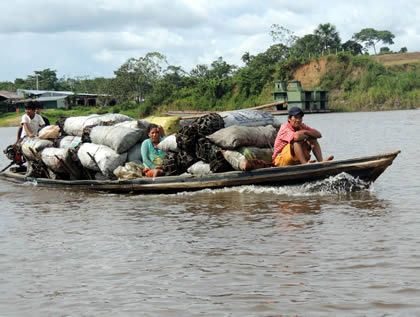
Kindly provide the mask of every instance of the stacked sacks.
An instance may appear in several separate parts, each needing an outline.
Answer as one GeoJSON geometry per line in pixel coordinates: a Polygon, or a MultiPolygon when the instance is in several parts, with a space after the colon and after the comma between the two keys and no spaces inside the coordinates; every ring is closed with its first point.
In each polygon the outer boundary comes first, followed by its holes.
{"type": "Polygon", "coordinates": [[[62,133],[54,139],[42,140],[38,138],[26,138],[22,140],[22,147],[26,160],[38,169],[37,174],[32,167],[30,172],[37,177],[44,177],[66,179],[90,179],[94,178],[107,179],[115,179],[114,170],[125,164],[131,151],[131,160],[139,164],[141,160],[140,149],[141,142],[147,138],[147,130],[149,123],[144,120],[136,120],[120,114],[107,114],[103,115],[97,115],[63,118],[57,121],[57,129],[62,133]]]}
{"type": "Polygon", "coordinates": [[[272,150],[278,130],[271,125],[274,121],[272,114],[257,111],[241,110],[233,112],[207,115],[195,120],[188,125],[183,127],[176,135],[168,137],[157,146],[160,149],[168,153],[164,161],[164,170],[167,175],[178,175],[187,172],[197,175],[203,175],[207,172],[223,172],[231,170],[248,170],[261,167],[271,166],[271,160],[272,150]]]}
{"type": "MultiPolygon", "coordinates": [[[[149,122],[145,120],[136,120],[120,114],[108,114],[63,118],[56,123],[60,128],[60,134],[57,138],[44,140],[27,138],[22,141],[22,149],[27,160],[35,162],[44,176],[65,179],[108,179],[141,177],[141,143],[148,138],[147,133],[149,122]]],[[[197,119],[160,143],[157,147],[167,153],[163,166],[166,175],[179,175],[186,172],[197,175],[235,170],[246,170],[270,165],[273,146],[277,131],[269,124],[271,115],[258,112],[238,111],[224,117],[215,113],[197,119]],[[258,119],[251,121],[251,114],[258,119]],[[246,115],[248,121],[243,119],[246,115]],[[249,165],[250,160],[253,164],[249,165]]]]}
{"type": "Polygon", "coordinates": [[[26,136],[20,141],[21,149],[26,161],[28,162],[28,168],[26,176],[33,177],[63,178],[62,174],[71,174],[76,178],[80,178],[80,167],[72,159],[71,154],[68,149],[54,147],[54,139],[41,139],[37,137],[31,138],[26,136]]]}
{"type": "Polygon", "coordinates": [[[178,175],[187,171],[189,167],[200,160],[210,165],[210,170],[214,172],[221,172],[231,169],[228,163],[224,160],[219,148],[207,141],[205,137],[224,127],[224,122],[222,117],[217,114],[210,114],[199,118],[194,121],[189,125],[184,127],[175,134],[176,146],[175,148],[173,140],[168,141],[164,140],[158,147],[162,149],[164,148],[163,142],[167,143],[171,142],[169,151],[168,151],[163,163],[164,170],[166,175],[178,175]]]}
{"type": "Polygon", "coordinates": [[[254,127],[238,126],[231,126],[218,131],[207,137],[212,142],[224,149],[223,154],[224,157],[235,170],[248,170],[263,167],[271,166],[271,160],[272,150],[277,134],[277,130],[271,125],[254,127]]]}
{"type": "Polygon", "coordinates": [[[84,128],[91,126],[104,125],[113,125],[117,123],[128,121],[135,121],[132,118],[122,114],[105,114],[103,115],[94,114],[87,116],[82,116],[63,118],[56,122],[60,129],[62,135],[82,136],[84,128]]]}
{"type": "Polygon", "coordinates": [[[140,153],[141,144],[147,137],[147,130],[149,123],[143,120],[118,123],[114,125],[103,125],[89,126],[85,127],[82,136],[82,144],[78,151],[78,157],[82,165],[86,168],[101,173],[101,174],[94,177],[99,178],[111,179],[115,178],[114,170],[128,162],[133,161],[140,165],[141,161],[141,151],[140,153]]]}

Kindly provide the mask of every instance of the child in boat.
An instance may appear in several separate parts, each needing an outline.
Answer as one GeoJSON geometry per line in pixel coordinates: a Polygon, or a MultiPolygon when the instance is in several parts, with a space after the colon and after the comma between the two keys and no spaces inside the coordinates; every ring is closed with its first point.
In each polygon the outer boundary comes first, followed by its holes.
{"type": "MultiPolygon", "coordinates": [[[[288,122],[281,126],[275,141],[274,148],[274,152],[272,157],[274,166],[282,166],[312,163],[316,160],[310,160],[311,150],[318,162],[324,161],[321,149],[317,139],[321,138],[321,133],[317,130],[310,127],[303,123],[303,118],[304,114],[303,110],[298,107],[292,107],[288,112],[288,122]]],[[[325,159],[325,161],[332,160],[334,156],[330,156],[325,159]]]]}
{"type": "Polygon", "coordinates": [[[141,154],[143,162],[145,168],[144,172],[147,177],[154,177],[163,175],[163,171],[162,167],[163,163],[163,160],[166,155],[166,153],[156,148],[160,142],[166,138],[164,128],[155,124],[150,124],[148,130],[148,134],[149,138],[143,141],[141,148],[141,154]]]}
{"type": "Polygon", "coordinates": [[[35,113],[41,116],[44,121],[45,125],[45,126],[49,126],[50,124],[50,123],[49,119],[41,115],[41,111],[42,107],[40,103],[37,101],[34,102],[35,106],[35,113]]]}
{"type": "Polygon", "coordinates": [[[21,138],[21,137],[28,136],[32,138],[36,136],[39,130],[45,126],[45,123],[41,116],[35,112],[36,105],[33,101],[29,101],[29,102],[25,104],[25,113],[21,119],[21,123],[18,130],[17,136],[16,145],[21,138]]]}

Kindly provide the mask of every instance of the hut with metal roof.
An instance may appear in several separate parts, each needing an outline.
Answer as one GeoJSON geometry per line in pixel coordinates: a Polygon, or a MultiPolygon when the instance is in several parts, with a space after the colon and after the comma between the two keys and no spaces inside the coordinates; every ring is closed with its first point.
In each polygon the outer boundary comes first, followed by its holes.
{"type": "Polygon", "coordinates": [[[6,112],[15,111],[14,101],[19,100],[21,100],[23,97],[13,92],[2,90],[0,90],[0,112],[6,112]]]}

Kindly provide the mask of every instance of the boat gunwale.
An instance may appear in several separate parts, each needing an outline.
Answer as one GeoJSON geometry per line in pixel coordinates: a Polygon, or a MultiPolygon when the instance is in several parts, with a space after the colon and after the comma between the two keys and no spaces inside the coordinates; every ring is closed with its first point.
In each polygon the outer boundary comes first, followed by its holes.
{"type": "Polygon", "coordinates": [[[304,177],[312,178],[323,172],[328,176],[340,174],[337,170],[341,171],[356,170],[363,168],[377,168],[382,169],[372,182],[391,164],[400,151],[393,151],[380,154],[362,157],[347,159],[319,162],[311,164],[280,167],[275,167],[263,168],[250,171],[233,171],[221,173],[214,173],[202,176],[187,175],[171,176],[165,176],[154,178],[141,178],[130,180],[54,180],[46,178],[34,178],[8,171],[0,173],[1,177],[15,180],[21,182],[36,182],[40,185],[45,186],[61,186],[71,188],[86,188],[98,190],[121,191],[143,191],[147,192],[152,191],[177,190],[176,191],[246,185],[263,185],[267,183],[291,181],[304,177]]]}

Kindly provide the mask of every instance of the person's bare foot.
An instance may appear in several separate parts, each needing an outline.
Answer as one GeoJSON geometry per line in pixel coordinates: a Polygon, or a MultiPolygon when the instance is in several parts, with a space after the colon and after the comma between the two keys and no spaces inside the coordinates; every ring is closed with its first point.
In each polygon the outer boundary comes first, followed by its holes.
{"type": "Polygon", "coordinates": [[[326,161],[330,161],[334,159],[334,157],[335,156],[331,155],[329,156],[325,159],[323,160],[326,161]]]}
{"type": "Polygon", "coordinates": [[[316,163],[316,160],[312,159],[314,160],[310,160],[306,163],[310,164],[313,163],[316,163]]]}

